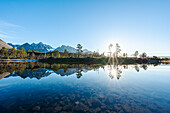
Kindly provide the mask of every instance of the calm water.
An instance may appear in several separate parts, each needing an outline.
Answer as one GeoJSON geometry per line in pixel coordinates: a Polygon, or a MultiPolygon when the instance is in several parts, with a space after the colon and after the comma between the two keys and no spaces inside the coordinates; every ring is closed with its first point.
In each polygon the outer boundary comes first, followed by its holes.
{"type": "Polygon", "coordinates": [[[166,113],[170,112],[170,65],[161,65],[157,66],[149,65],[129,65],[113,66],[91,65],[63,65],[57,64],[49,65],[51,64],[29,63],[10,63],[2,64],[1,62],[0,67],[0,113],[39,112],[49,113],[64,112],[75,112],[79,113],[86,112],[102,112],[106,113],[113,112],[127,112],[142,113],[159,112],[166,113]]]}

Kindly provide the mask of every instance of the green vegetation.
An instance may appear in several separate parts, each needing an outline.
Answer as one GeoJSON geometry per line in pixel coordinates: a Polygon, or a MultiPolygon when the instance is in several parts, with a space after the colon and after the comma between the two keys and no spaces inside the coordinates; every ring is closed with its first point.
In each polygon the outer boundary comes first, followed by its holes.
{"type": "Polygon", "coordinates": [[[27,52],[22,46],[21,49],[21,50],[13,48],[8,50],[4,47],[0,50],[0,59],[40,59],[57,58],[87,58],[89,57],[94,58],[103,57],[104,55],[105,54],[100,54],[97,52],[82,54],[83,52],[82,47],[79,43],[77,46],[77,53],[70,53],[66,50],[65,49],[64,53],[58,51],[57,49],[51,52],[45,53],[40,52],[35,50],[30,50],[30,48],[27,52]]]}
{"type": "Polygon", "coordinates": [[[119,44],[117,42],[115,46],[112,44],[109,45],[109,49],[108,56],[105,56],[104,53],[100,54],[98,53],[100,52],[89,52],[83,53],[82,46],[81,44],[77,44],[77,53],[69,53],[65,48],[65,51],[63,52],[59,52],[57,49],[51,52],[45,53],[40,52],[35,50],[30,50],[30,48],[27,52],[24,48],[25,47],[21,47],[21,50],[13,48],[8,50],[4,46],[0,51],[0,59],[28,59],[32,60],[34,59],[38,60],[42,62],[56,63],[73,64],[111,64],[115,62],[118,63],[157,63],[161,61],[162,60],[170,60],[166,58],[162,59],[158,57],[154,56],[152,57],[148,57],[146,53],[144,52],[141,54],[140,55],[138,51],[136,51],[130,56],[129,57],[127,53],[121,53],[121,48],[119,44]],[[112,51],[112,47],[114,46],[115,47],[115,51],[112,51]]]}
{"type": "MultiPolygon", "coordinates": [[[[83,68],[86,69],[90,70],[95,69],[97,69],[101,67],[102,67],[103,69],[104,65],[98,64],[92,64],[88,65],[82,64],[51,64],[47,63],[33,62],[27,63],[23,62],[12,63],[8,63],[4,62],[0,64],[0,74],[3,74],[5,72],[9,72],[11,74],[14,72],[18,74],[20,77],[25,70],[26,72],[39,70],[43,68],[49,69],[55,71],[53,72],[57,72],[60,69],[64,69],[64,73],[65,72],[70,68],[75,68],[77,69],[75,73],[77,73],[77,78],[80,78],[82,75],[81,71],[82,73],[83,68]]],[[[41,78],[41,76],[36,76],[39,78],[41,78]]],[[[25,77],[24,75],[23,77],[25,77]]]]}
{"type": "Polygon", "coordinates": [[[77,46],[78,58],[80,58],[78,57],[82,54],[83,50],[82,52],[82,47],[79,43],[77,46]]]}
{"type": "Polygon", "coordinates": [[[42,59],[38,60],[41,62],[45,62],[43,63],[47,62],[51,64],[55,63],[64,64],[107,64],[107,58],[103,57],[99,58],[89,58],[91,57],[85,58],[54,58],[50,57],[52,58],[42,59]]]}

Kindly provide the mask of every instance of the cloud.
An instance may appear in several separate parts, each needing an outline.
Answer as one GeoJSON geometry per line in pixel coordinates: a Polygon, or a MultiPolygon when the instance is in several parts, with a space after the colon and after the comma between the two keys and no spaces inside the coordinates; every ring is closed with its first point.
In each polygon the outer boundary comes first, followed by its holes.
{"type": "Polygon", "coordinates": [[[17,37],[15,36],[18,30],[20,31],[24,29],[23,28],[22,26],[10,23],[0,20],[0,38],[6,38],[11,39],[17,37]]]}
{"type": "Polygon", "coordinates": [[[7,33],[1,30],[0,29],[0,33],[7,34],[7,33]]]}
{"type": "Polygon", "coordinates": [[[0,31],[0,38],[6,38],[11,39],[15,37],[10,36],[6,33],[0,31]]]}
{"type": "Polygon", "coordinates": [[[10,23],[0,20],[0,26],[3,27],[9,27],[12,28],[10,27],[17,28],[24,28],[22,26],[10,23]]]}

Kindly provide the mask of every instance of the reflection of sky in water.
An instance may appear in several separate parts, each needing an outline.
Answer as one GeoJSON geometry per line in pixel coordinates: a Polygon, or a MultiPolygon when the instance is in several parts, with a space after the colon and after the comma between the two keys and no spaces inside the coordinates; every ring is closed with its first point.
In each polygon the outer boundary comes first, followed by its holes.
{"type": "Polygon", "coordinates": [[[105,71],[100,68],[99,71],[94,71],[82,72],[82,77],[78,80],[76,73],[69,76],[61,76],[57,74],[53,73],[46,77],[40,79],[32,78],[33,79],[27,78],[23,79],[17,76],[13,77],[4,78],[0,80],[0,112],[20,112],[57,112],[61,111],[72,112],[99,112],[104,111],[109,112],[113,111],[120,112],[168,112],[170,109],[170,77],[169,73],[170,67],[168,66],[156,66],[158,67],[149,66],[147,70],[140,69],[139,73],[132,69],[122,69],[121,79],[117,80],[116,77],[110,80],[108,67],[106,65],[105,71]]]}

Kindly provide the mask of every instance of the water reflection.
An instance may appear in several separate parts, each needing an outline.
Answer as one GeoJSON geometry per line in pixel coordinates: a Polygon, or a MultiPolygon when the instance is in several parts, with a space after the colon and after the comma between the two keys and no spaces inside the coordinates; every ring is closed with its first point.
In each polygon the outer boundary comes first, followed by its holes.
{"type": "MultiPolygon", "coordinates": [[[[92,65],[72,64],[68,65],[64,64],[52,64],[33,62],[35,63],[10,63],[0,64],[0,72],[1,76],[0,85],[0,113],[17,113],[21,112],[27,113],[38,112],[51,113],[66,112],[79,113],[88,112],[92,113],[101,112],[105,113],[118,112],[132,112],[136,113],[151,112],[168,112],[170,109],[170,93],[169,82],[170,78],[167,73],[163,73],[160,69],[159,72],[149,71],[150,67],[152,69],[154,65],[138,64],[133,64],[129,65],[125,64],[119,65],[92,65]],[[130,74],[126,71],[130,70],[130,74]],[[28,79],[30,78],[37,78],[35,79],[28,79]],[[135,76],[137,72],[138,76],[135,76]],[[148,74],[144,72],[148,72],[148,74]]],[[[169,66],[166,70],[170,69],[169,66]]]]}
{"type": "Polygon", "coordinates": [[[3,77],[7,78],[13,76],[19,76],[24,79],[28,77],[30,78],[34,78],[41,79],[41,78],[49,76],[51,73],[55,73],[61,76],[68,76],[76,73],[77,77],[77,78],[81,78],[82,74],[82,72],[86,72],[91,70],[95,70],[100,68],[104,66],[103,65],[97,64],[88,65],[80,64],[51,64],[45,63],[33,62],[31,63],[1,63],[0,66],[0,79],[5,78],[3,77]]]}
{"type": "MultiPolygon", "coordinates": [[[[11,63],[7,62],[9,63],[1,63],[0,66],[0,79],[15,76],[19,76],[24,79],[28,77],[31,78],[35,78],[40,79],[44,77],[46,77],[53,73],[55,73],[61,76],[67,76],[75,74],[77,75],[77,78],[81,78],[83,76],[82,72],[86,73],[87,72],[93,70],[99,70],[99,68],[103,69],[104,71],[106,66],[101,64],[93,64],[89,65],[85,64],[52,64],[35,62],[29,63],[24,63],[20,62],[16,63],[11,63]]],[[[146,71],[149,65],[157,66],[158,65],[148,64],[121,64],[123,65],[118,64],[116,65],[107,65],[108,71],[109,69],[109,74],[108,74],[111,79],[115,78],[119,80],[121,77],[123,68],[124,69],[134,69],[138,72],[142,69],[146,71]]]]}

